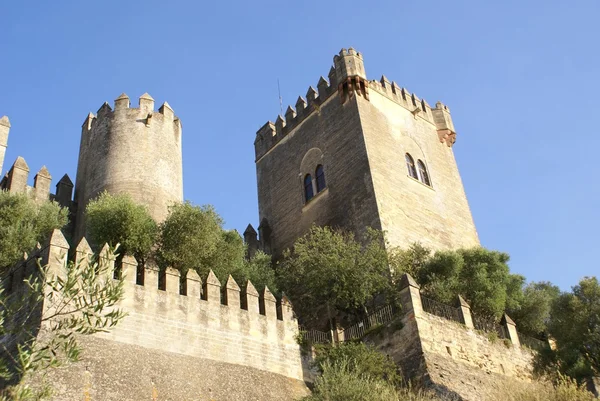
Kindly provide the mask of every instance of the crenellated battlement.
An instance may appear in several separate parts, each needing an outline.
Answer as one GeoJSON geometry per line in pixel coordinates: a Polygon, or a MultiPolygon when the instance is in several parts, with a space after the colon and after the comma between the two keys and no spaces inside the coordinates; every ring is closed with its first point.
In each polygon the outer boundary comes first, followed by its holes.
{"type": "Polygon", "coordinates": [[[71,197],[73,185],[66,173],[56,186],[56,194],[50,192],[52,177],[46,166],[42,166],[34,177],[33,186],[28,185],[30,169],[27,163],[23,157],[19,156],[0,181],[0,189],[15,193],[24,193],[32,197],[35,201],[40,203],[49,200],[54,200],[64,207],[72,207],[72,201],[71,197]]]}
{"type": "Polygon", "coordinates": [[[279,115],[275,122],[269,121],[256,132],[255,144],[255,161],[261,157],[304,121],[320,111],[321,106],[334,94],[338,94],[342,104],[356,95],[369,101],[369,91],[373,90],[409,110],[415,118],[419,117],[435,125],[438,130],[440,142],[446,142],[450,147],[455,142],[455,134],[448,107],[440,102],[433,108],[423,99],[390,81],[383,75],[380,80],[368,80],[365,70],[363,55],[352,48],[341,50],[338,55],[334,55],[334,63],[328,74],[328,79],[322,76],[318,80],[316,87],[310,86],[306,94],[306,99],[301,96],[296,101],[295,108],[289,105],[283,116],[279,115]]]}
{"type": "Polygon", "coordinates": [[[108,102],[104,102],[95,114],[90,112],[82,124],[83,132],[91,131],[97,124],[101,124],[101,120],[106,118],[110,119],[114,117],[115,113],[127,113],[127,115],[135,118],[142,117],[147,127],[156,122],[173,122],[181,130],[181,120],[175,115],[174,111],[166,101],[161,105],[157,111],[154,110],[155,102],[153,98],[147,93],[140,96],[138,101],[139,107],[131,107],[130,99],[124,92],[114,100],[113,107],[110,106],[108,102]]]}
{"type": "MultiPolygon", "coordinates": [[[[124,293],[118,307],[127,313],[127,317],[109,332],[94,335],[102,338],[118,342],[138,345],[149,348],[246,366],[283,375],[295,379],[302,379],[300,348],[296,341],[298,325],[288,298],[277,300],[267,287],[259,293],[250,281],[242,289],[231,276],[222,285],[212,271],[204,278],[191,269],[182,280],[179,271],[169,268],[161,272],[156,267],[148,266],[141,268],[133,257],[124,256],[120,272],[124,281],[124,293]]],[[[65,267],[64,260],[71,253],[75,263],[90,263],[94,255],[109,266],[109,272],[114,271],[115,261],[106,245],[95,253],[84,237],[74,249],[70,249],[69,244],[59,230],[55,230],[46,245],[37,247],[11,272],[10,291],[17,291],[38,258],[54,274],[61,274],[65,267]]]]}
{"type": "Polygon", "coordinates": [[[75,188],[75,199],[78,206],[73,236],[76,241],[86,235],[85,218],[84,210],[89,201],[105,190],[112,193],[128,193],[134,201],[147,205],[151,216],[160,223],[168,213],[168,205],[183,200],[182,145],[182,124],[171,106],[166,101],[155,111],[155,100],[147,93],[139,96],[138,107],[132,107],[129,97],[124,92],[114,100],[113,108],[106,101],[95,113],[89,113],[83,122],[75,188]]]}

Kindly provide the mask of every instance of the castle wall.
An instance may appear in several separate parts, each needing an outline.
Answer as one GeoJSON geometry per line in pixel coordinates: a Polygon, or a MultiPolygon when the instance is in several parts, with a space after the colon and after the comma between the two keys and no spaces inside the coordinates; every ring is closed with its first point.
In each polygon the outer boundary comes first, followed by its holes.
{"type": "MultiPolygon", "coordinates": [[[[302,381],[291,379],[284,376],[243,366],[168,352],[136,345],[120,343],[92,336],[78,339],[83,348],[80,362],[68,366],[50,370],[45,378],[53,387],[52,401],[83,400],[86,390],[91,400],[114,401],[127,401],[152,400],[153,394],[157,396],[156,400],[189,401],[246,401],[250,400],[271,401],[295,401],[310,393],[302,381]]],[[[33,386],[40,383],[39,377],[28,377],[28,382],[33,386]]]]}
{"type": "Polygon", "coordinates": [[[530,383],[533,378],[533,364],[534,354],[530,349],[521,347],[513,323],[505,323],[510,337],[515,339],[511,344],[500,339],[491,341],[484,333],[475,331],[472,327],[472,320],[468,306],[463,310],[463,320],[469,323],[463,324],[428,313],[424,311],[419,290],[413,280],[413,285],[407,285],[401,292],[402,305],[405,313],[401,319],[401,329],[394,329],[399,326],[393,323],[377,334],[370,336],[367,340],[398,363],[407,378],[421,380],[431,387],[447,395],[458,396],[467,401],[495,400],[494,395],[501,386],[515,385],[515,379],[519,382],[530,383]]]}
{"type": "MultiPolygon", "coordinates": [[[[358,109],[365,140],[382,229],[386,231],[390,245],[405,247],[416,241],[434,249],[442,249],[478,246],[479,241],[452,149],[445,142],[441,142],[429,106],[416,116],[403,104],[399,91],[393,93],[389,84],[385,88],[378,81],[369,81],[369,101],[358,97],[358,109]],[[427,167],[432,186],[428,186],[409,176],[405,159],[407,151],[414,158],[415,164],[419,158],[424,161],[427,167]]],[[[421,107],[422,103],[416,98],[416,103],[421,107]]]]}
{"type": "Polygon", "coordinates": [[[101,107],[96,116],[90,114],[83,124],[75,190],[75,198],[78,205],[75,239],[79,239],[85,235],[84,211],[87,203],[101,192],[105,190],[111,193],[128,193],[136,202],[146,205],[154,219],[161,222],[167,215],[169,205],[183,200],[181,123],[166,102],[158,112],[154,111],[154,100],[148,95],[143,95],[140,99],[140,108],[129,108],[129,99],[124,94],[115,101],[114,112],[106,103],[101,107]]]}
{"type": "MultiPolygon", "coordinates": [[[[132,257],[125,257],[123,263],[124,295],[117,307],[127,313],[126,317],[109,332],[80,337],[84,348],[84,359],[80,362],[52,371],[49,376],[57,392],[53,400],[72,400],[82,394],[84,374],[87,365],[98,399],[109,400],[140,399],[141,394],[149,393],[150,379],[155,382],[162,393],[170,399],[208,399],[208,388],[219,387],[218,394],[228,394],[221,399],[245,400],[249,393],[256,399],[273,400],[285,400],[308,393],[303,382],[303,371],[299,345],[295,342],[299,327],[290,306],[285,298],[278,304],[267,288],[261,296],[249,282],[242,296],[239,288],[231,277],[223,288],[212,272],[204,281],[191,271],[187,277],[187,295],[180,295],[180,278],[178,272],[168,268],[165,279],[165,290],[158,290],[159,272],[147,267],[144,272],[144,285],[135,284],[137,264],[132,257]],[[250,384],[255,379],[254,388],[244,391],[242,383],[250,384]]],[[[70,247],[59,230],[55,230],[47,247],[31,257],[42,256],[42,263],[49,263],[49,271],[55,274],[64,274],[62,261],[70,247]]],[[[91,250],[84,238],[76,249],[76,259],[85,261],[91,250]]],[[[14,275],[11,291],[16,291],[23,277],[14,275]]],[[[106,263],[115,263],[105,257],[102,250],[99,257],[106,263]]]]}
{"type": "MultiPolygon", "coordinates": [[[[349,100],[342,105],[336,93],[327,98],[326,94],[336,90],[325,86],[320,88],[319,97],[314,103],[319,105],[318,109],[309,108],[296,117],[297,124],[288,131],[277,130],[274,138],[267,138],[272,133],[259,131],[259,141],[279,141],[262,156],[258,153],[256,162],[260,221],[266,217],[272,230],[272,250],[275,255],[292,246],[295,240],[309,230],[312,224],[335,226],[349,230],[361,235],[367,227],[381,228],[378,215],[356,100],[349,100]],[[305,204],[303,178],[308,172],[314,177],[318,163],[324,166],[327,188],[305,204]],[[321,98],[326,99],[319,104],[321,98]]],[[[288,126],[292,126],[292,121],[288,121],[288,126]]]]}

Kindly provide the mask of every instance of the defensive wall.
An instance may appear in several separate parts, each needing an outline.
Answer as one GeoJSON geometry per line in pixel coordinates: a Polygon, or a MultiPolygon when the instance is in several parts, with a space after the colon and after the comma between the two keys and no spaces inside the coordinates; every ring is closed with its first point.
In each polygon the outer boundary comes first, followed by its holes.
{"type": "Polygon", "coordinates": [[[405,275],[402,280],[401,300],[403,308],[400,329],[394,329],[393,323],[376,334],[366,336],[365,341],[374,345],[382,352],[390,356],[401,368],[406,378],[421,381],[444,394],[459,397],[464,400],[483,401],[491,398],[497,389],[515,384],[514,379],[526,383],[533,380],[533,360],[535,352],[523,344],[532,340],[518,334],[515,323],[505,314],[500,325],[492,324],[481,331],[475,327],[480,327],[466,302],[460,297],[455,306],[451,306],[436,304],[421,295],[419,287],[410,275],[405,275]]]}
{"type": "MultiPolygon", "coordinates": [[[[132,257],[125,256],[121,272],[124,278],[124,296],[117,306],[128,314],[116,327],[107,332],[79,338],[84,346],[82,362],[51,370],[48,377],[55,389],[53,400],[71,400],[80,398],[84,387],[89,386],[96,399],[117,401],[148,399],[152,385],[168,399],[225,400],[292,400],[308,392],[304,384],[299,345],[296,339],[298,325],[288,299],[277,300],[266,287],[260,294],[249,281],[242,290],[230,276],[223,287],[212,272],[203,280],[192,270],[187,274],[185,295],[181,295],[179,272],[169,268],[161,280],[158,269],[144,267],[143,275],[137,274],[138,264],[132,257]]],[[[67,241],[59,230],[55,230],[48,244],[33,251],[24,263],[11,274],[11,291],[18,291],[25,275],[32,271],[32,264],[38,258],[49,267],[47,271],[58,274],[64,270],[64,261],[70,250],[67,241]]],[[[76,263],[85,263],[93,253],[84,237],[73,252],[76,263]]],[[[107,258],[107,245],[98,253],[104,262],[114,266],[114,260],[107,258]]],[[[28,378],[34,385],[39,377],[28,378]]]]}

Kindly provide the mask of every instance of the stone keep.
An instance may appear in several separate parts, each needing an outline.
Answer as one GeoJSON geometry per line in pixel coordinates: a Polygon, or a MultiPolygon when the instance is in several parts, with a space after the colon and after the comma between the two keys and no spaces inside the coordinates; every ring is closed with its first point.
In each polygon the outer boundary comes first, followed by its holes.
{"type": "Polygon", "coordinates": [[[75,187],[75,200],[77,204],[76,221],[74,235],[76,241],[85,235],[85,208],[89,201],[105,190],[111,193],[128,193],[136,202],[147,205],[154,220],[161,221],[166,217],[169,205],[183,200],[181,123],[166,101],[158,110],[154,112],[154,99],[146,93],[139,98],[139,108],[130,107],[130,98],[124,93],[114,101],[114,110],[105,102],[95,115],[90,113],[83,123],[75,187]]]}
{"type": "Polygon", "coordinates": [[[391,245],[405,247],[417,241],[436,250],[480,245],[452,148],[456,135],[448,107],[439,102],[434,107],[383,76],[380,81],[367,79],[362,55],[353,49],[343,49],[335,58],[327,79],[321,76],[316,89],[310,86],[305,98],[299,97],[294,108],[288,107],[284,117],[279,115],[275,123],[269,121],[256,133],[255,146],[261,245],[276,256],[292,245],[295,239],[307,232],[312,224],[333,226],[352,231],[360,237],[368,226],[386,231],[391,245]],[[324,166],[326,188],[306,202],[303,179],[309,174],[314,178],[317,165],[324,166]],[[422,160],[430,178],[430,186],[410,176],[405,157],[408,152],[416,162],[422,160]]]}

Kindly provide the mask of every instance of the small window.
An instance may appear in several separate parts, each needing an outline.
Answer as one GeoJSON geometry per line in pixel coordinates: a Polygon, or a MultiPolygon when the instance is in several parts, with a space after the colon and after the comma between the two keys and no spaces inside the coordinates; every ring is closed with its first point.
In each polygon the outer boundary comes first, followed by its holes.
{"type": "Polygon", "coordinates": [[[304,186],[305,200],[306,202],[310,201],[313,197],[314,195],[312,183],[312,178],[310,174],[309,174],[305,176],[304,181],[304,186]]]}
{"type": "Polygon", "coordinates": [[[409,176],[415,179],[418,179],[417,171],[415,165],[414,160],[410,154],[406,153],[405,157],[409,176]]]}
{"type": "Polygon", "coordinates": [[[324,173],[324,169],[322,165],[318,165],[316,169],[316,175],[317,193],[318,193],[325,189],[326,185],[325,177],[324,173]]]}
{"type": "Polygon", "coordinates": [[[425,165],[423,161],[419,160],[417,161],[420,176],[420,180],[425,184],[429,186],[431,186],[431,184],[429,176],[425,165]]]}

